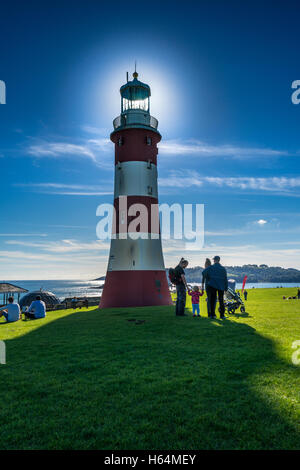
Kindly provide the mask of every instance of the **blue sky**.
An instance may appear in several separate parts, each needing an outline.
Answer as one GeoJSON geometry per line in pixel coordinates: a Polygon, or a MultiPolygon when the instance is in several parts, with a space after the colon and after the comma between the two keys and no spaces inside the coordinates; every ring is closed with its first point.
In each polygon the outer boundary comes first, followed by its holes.
{"type": "MultiPolygon", "coordinates": [[[[293,2],[237,2],[233,1],[141,2],[103,2],[86,0],[82,1],[23,2],[13,1],[1,7],[0,22],[1,57],[0,62],[0,79],[5,81],[7,89],[7,105],[0,105],[0,160],[1,176],[0,279],[25,279],[92,278],[105,273],[109,244],[96,239],[96,209],[99,204],[112,202],[113,184],[113,145],[109,140],[113,120],[120,112],[119,87],[124,83],[127,71],[132,72],[136,60],[140,79],[152,86],[151,114],[158,118],[162,138],[159,155],[159,186],[160,202],[205,203],[205,245],[202,250],[185,253],[193,265],[202,265],[205,257],[219,254],[225,264],[263,263],[300,268],[300,145],[299,141],[300,107],[291,103],[291,83],[300,78],[299,45],[299,7],[293,2]]],[[[166,266],[174,265],[185,246],[181,241],[163,242],[166,266]]]]}

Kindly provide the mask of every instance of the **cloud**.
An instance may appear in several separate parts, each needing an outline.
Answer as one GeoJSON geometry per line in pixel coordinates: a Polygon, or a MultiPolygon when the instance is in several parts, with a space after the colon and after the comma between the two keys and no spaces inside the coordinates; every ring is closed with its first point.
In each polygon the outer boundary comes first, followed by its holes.
{"type": "Polygon", "coordinates": [[[230,188],[244,190],[254,190],[274,192],[285,192],[291,194],[295,194],[290,191],[300,188],[300,177],[217,177],[203,176],[192,170],[173,170],[167,178],[163,177],[159,179],[159,185],[162,187],[172,187],[176,188],[181,187],[189,187],[193,186],[200,187],[205,187],[214,186],[226,188],[230,188]]]}
{"type": "Polygon", "coordinates": [[[72,158],[76,157],[89,159],[98,166],[102,168],[110,168],[110,166],[103,158],[103,153],[108,154],[108,153],[112,154],[113,150],[113,145],[109,138],[104,138],[90,139],[81,139],[81,143],[63,142],[56,142],[40,141],[37,143],[29,145],[26,149],[28,155],[39,158],[72,158]]]}
{"type": "Polygon", "coordinates": [[[76,155],[90,158],[95,162],[95,156],[92,151],[83,145],[79,145],[63,142],[58,142],[50,143],[44,142],[39,144],[29,146],[27,150],[29,154],[38,157],[58,157],[63,155],[66,156],[72,156],[76,155]]]}
{"type": "Polygon", "coordinates": [[[205,182],[218,186],[223,187],[225,186],[233,188],[246,189],[268,191],[284,191],[300,187],[300,178],[278,177],[205,177],[205,182]]]}
{"type": "MultiPolygon", "coordinates": [[[[248,235],[253,236],[253,234],[261,234],[261,228],[254,229],[257,227],[264,227],[268,226],[268,233],[277,234],[300,234],[300,226],[296,226],[280,228],[280,224],[276,221],[260,219],[256,221],[247,223],[243,228],[237,229],[234,228],[225,230],[211,231],[205,231],[205,237],[208,236],[213,237],[228,236],[232,237],[235,236],[248,235]]],[[[295,242],[291,242],[292,244],[295,242]]]]}
{"type": "MultiPolygon", "coordinates": [[[[191,187],[207,189],[211,187],[225,188],[230,188],[234,190],[251,191],[259,191],[291,196],[300,196],[298,189],[300,188],[300,177],[218,177],[204,176],[193,170],[172,170],[167,177],[160,177],[158,181],[160,189],[166,189],[170,188],[175,191],[179,188],[191,188],[191,187]]],[[[105,196],[113,194],[112,185],[107,178],[102,184],[96,185],[68,184],[51,182],[39,183],[20,183],[14,184],[14,186],[25,187],[40,193],[47,194],[78,196],[105,196]]]]}
{"type": "Polygon", "coordinates": [[[254,222],[254,223],[259,225],[262,226],[268,223],[267,222],[265,219],[260,219],[254,222]]]}
{"type": "Polygon", "coordinates": [[[79,196],[97,196],[112,195],[113,191],[109,187],[106,191],[103,186],[97,185],[89,185],[67,184],[48,182],[44,183],[24,183],[16,184],[13,186],[25,187],[30,188],[30,190],[34,189],[38,192],[44,194],[64,195],[79,196]]]}
{"type": "Polygon", "coordinates": [[[197,252],[193,251],[187,251],[185,248],[185,242],[180,240],[163,241],[163,249],[165,261],[165,265],[168,267],[177,265],[182,255],[189,260],[190,266],[203,266],[206,257],[212,258],[216,254],[220,255],[222,264],[227,265],[260,264],[265,263],[271,266],[293,267],[300,270],[300,249],[296,246],[288,248],[282,248],[280,243],[275,247],[269,248],[268,246],[251,244],[235,245],[226,245],[210,243],[206,245],[197,252]]]}
{"type": "Polygon", "coordinates": [[[254,216],[261,217],[288,217],[298,217],[300,216],[300,212],[292,211],[275,211],[271,212],[262,210],[256,212],[252,211],[238,214],[239,216],[250,217],[256,217],[254,216]]]}
{"type": "Polygon", "coordinates": [[[98,240],[87,242],[69,239],[63,239],[63,240],[47,242],[37,242],[14,240],[8,240],[6,243],[7,249],[0,250],[0,277],[7,279],[84,279],[92,279],[105,273],[107,264],[109,249],[109,242],[98,240]]]}
{"type": "MultiPolygon", "coordinates": [[[[86,242],[70,239],[64,239],[57,241],[52,241],[47,243],[15,240],[9,240],[6,246],[17,248],[11,251],[7,249],[0,251],[2,273],[1,277],[8,279],[43,279],[72,279],[82,279],[87,278],[92,279],[105,273],[108,259],[109,241],[105,242],[98,240],[86,242]]],[[[300,256],[299,241],[293,247],[291,242],[288,247],[282,248],[280,241],[277,245],[258,245],[249,243],[229,245],[213,243],[208,243],[197,252],[185,250],[185,241],[177,240],[163,240],[163,249],[166,267],[175,266],[181,256],[185,256],[190,262],[190,266],[203,265],[205,258],[217,254],[221,256],[221,262],[226,265],[259,264],[263,262],[271,266],[278,266],[300,268],[300,256]]]]}
{"type": "Polygon", "coordinates": [[[90,139],[87,141],[88,145],[89,145],[103,152],[111,152],[113,149],[113,145],[109,138],[99,138],[97,139],[90,139]]]}
{"type": "Polygon", "coordinates": [[[249,235],[249,230],[244,229],[227,229],[229,230],[215,231],[206,231],[205,229],[205,236],[217,237],[224,236],[232,236],[249,235]]]}
{"type": "Polygon", "coordinates": [[[198,140],[188,140],[184,141],[176,140],[168,140],[170,141],[165,141],[159,144],[159,150],[161,154],[170,155],[191,155],[209,157],[232,157],[236,158],[255,157],[259,157],[263,156],[270,157],[283,156],[288,155],[287,151],[264,148],[240,147],[232,145],[211,145],[198,140]]]}
{"type": "Polygon", "coordinates": [[[77,240],[67,239],[63,239],[63,240],[44,243],[38,242],[30,242],[15,240],[10,240],[6,241],[6,245],[11,245],[18,246],[34,248],[54,253],[87,252],[95,251],[99,252],[102,250],[108,250],[110,245],[109,242],[106,243],[100,240],[96,240],[92,242],[78,242],[77,240]]]}
{"type": "Polygon", "coordinates": [[[106,136],[110,134],[110,129],[94,127],[95,126],[86,125],[82,125],[81,128],[83,131],[89,134],[92,134],[106,136]]]}
{"type": "Polygon", "coordinates": [[[100,192],[102,191],[96,192],[71,192],[63,191],[61,192],[51,192],[51,194],[61,195],[74,196],[97,196],[110,195],[114,193],[110,192],[100,192]]]}
{"type": "Polygon", "coordinates": [[[161,177],[157,180],[160,187],[169,187],[177,189],[179,187],[183,187],[181,188],[193,186],[199,187],[203,185],[205,181],[205,179],[199,175],[196,171],[190,170],[176,170],[178,171],[172,170],[167,177],[161,177]]]}
{"type": "Polygon", "coordinates": [[[55,224],[47,224],[47,227],[61,228],[68,229],[90,229],[94,226],[88,225],[73,225],[55,224]]]}
{"type": "Polygon", "coordinates": [[[0,237],[47,237],[48,235],[44,233],[0,233],[0,237]]]}
{"type": "MultiPolygon", "coordinates": [[[[110,153],[111,155],[113,151],[113,145],[107,136],[110,132],[106,129],[84,125],[80,128],[87,134],[93,134],[97,138],[82,138],[79,143],[64,141],[49,142],[45,140],[31,145],[26,149],[28,154],[38,158],[68,158],[76,156],[82,158],[87,158],[94,162],[98,166],[104,167],[108,164],[99,156],[110,153]]],[[[267,148],[260,148],[242,147],[231,145],[211,145],[198,140],[170,140],[159,143],[159,150],[161,154],[168,155],[173,155],[215,157],[249,158],[254,157],[277,157],[290,155],[287,151],[267,148]]]]}

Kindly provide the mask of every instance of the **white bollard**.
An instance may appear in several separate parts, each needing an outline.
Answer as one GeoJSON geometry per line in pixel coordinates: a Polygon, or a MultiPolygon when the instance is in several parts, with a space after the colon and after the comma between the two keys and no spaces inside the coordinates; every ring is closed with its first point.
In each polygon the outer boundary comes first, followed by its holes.
{"type": "Polygon", "coordinates": [[[4,341],[0,340],[0,364],[6,364],[6,345],[4,341]]]}

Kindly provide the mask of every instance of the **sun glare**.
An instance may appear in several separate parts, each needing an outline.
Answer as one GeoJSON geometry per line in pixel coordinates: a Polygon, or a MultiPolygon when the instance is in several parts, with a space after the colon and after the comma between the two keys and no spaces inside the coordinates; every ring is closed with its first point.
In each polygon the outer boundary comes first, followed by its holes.
{"type": "MultiPolygon", "coordinates": [[[[149,85],[151,89],[150,106],[150,114],[159,120],[161,127],[166,128],[172,127],[172,125],[180,114],[180,95],[176,89],[176,83],[171,75],[160,67],[141,63],[137,65],[137,70],[139,74],[138,80],[149,85]]],[[[126,72],[129,71],[129,80],[132,80],[132,71],[134,71],[134,64],[123,64],[117,63],[113,66],[109,67],[104,79],[100,81],[98,92],[96,94],[100,103],[102,103],[102,111],[109,115],[109,119],[113,119],[121,113],[121,99],[119,91],[121,86],[126,83],[126,72]]],[[[147,101],[137,102],[133,105],[137,108],[147,110],[147,101]]],[[[127,109],[127,104],[125,99],[123,102],[124,109],[127,109]]]]}

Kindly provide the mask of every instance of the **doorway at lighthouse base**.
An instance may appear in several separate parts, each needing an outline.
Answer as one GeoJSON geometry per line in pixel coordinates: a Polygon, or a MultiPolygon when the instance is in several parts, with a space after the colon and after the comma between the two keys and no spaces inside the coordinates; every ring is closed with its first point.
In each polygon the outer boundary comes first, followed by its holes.
{"type": "Polygon", "coordinates": [[[108,271],[107,274],[100,304],[100,308],[127,307],[157,306],[166,305],[173,305],[170,294],[165,270],[161,271],[131,271],[108,271]]]}

